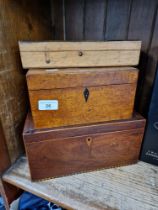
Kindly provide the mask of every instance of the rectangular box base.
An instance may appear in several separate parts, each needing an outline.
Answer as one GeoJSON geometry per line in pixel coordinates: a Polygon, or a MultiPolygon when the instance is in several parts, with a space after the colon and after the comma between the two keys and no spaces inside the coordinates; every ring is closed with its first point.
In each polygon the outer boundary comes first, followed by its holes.
{"type": "Polygon", "coordinates": [[[113,121],[102,123],[88,125],[65,127],[54,129],[44,129],[40,130],[34,129],[31,117],[28,116],[25,124],[25,128],[23,134],[25,146],[30,168],[31,176],[33,180],[39,180],[54,177],[62,176],[100,169],[104,168],[108,168],[130,164],[137,162],[139,155],[143,135],[144,131],[145,121],[141,116],[137,115],[132,118],[133,119],[127,120],[113,121]]]}

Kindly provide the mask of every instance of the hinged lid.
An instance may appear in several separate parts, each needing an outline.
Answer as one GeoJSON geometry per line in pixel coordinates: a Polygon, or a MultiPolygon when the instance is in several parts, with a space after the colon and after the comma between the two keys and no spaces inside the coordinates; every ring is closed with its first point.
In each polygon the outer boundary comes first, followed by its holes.
{"type": "Polygon", "coordinates": [[[20,51],[23,68],[47,68],[80,67],[88,67],[123,66],[134,66],[138,64],[139,60],[140,51],[141,45],[141,41],[122,41],[100,42],[25,42],[21,41],[19,44],[20,51]]]}
{"type": "Polygon", "coordinates": [[[114,67],[112,68],[83,68],[64,69],[60,70],[56,69],[49,70],[51,69],[41,70],[29,70],[27,74],[27,78],[28,88],[30,90],[37,90],[52,89],[57,88],[88,87],[93,86],[112,85],[121,84],[136,83],[137,81],[138,73],[138,69],[131,67],[114,67]]]}
{"type": "Polygon", "coordinates": [[[111,121],[107,122],[84,125],[70,126],[57,128],[45,129],[35,129],[33,123],[31,114],[29,113],[26,119],[23,135],[25,137],[25,141],[26,145],[28,143],[41,141],[43,140],[67,138],[77,136],[81,136],[100,133],[112,132],[116,131],[118,132],[124,130],[126,130],[144,128],[145,122],[146,122],[144,118],[139,114],[134,112],[134,116],[131,118],[132,119],[111,121]]]}

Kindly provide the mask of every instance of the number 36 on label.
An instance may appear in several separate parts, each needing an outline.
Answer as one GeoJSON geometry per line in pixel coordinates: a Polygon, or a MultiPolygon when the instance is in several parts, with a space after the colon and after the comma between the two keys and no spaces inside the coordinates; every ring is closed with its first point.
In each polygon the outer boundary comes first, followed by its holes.
{"type": "Polygon", "coordinates": [[[38,103],[38,110],[58,110],[58,100],[39,100],[38,103]]]}

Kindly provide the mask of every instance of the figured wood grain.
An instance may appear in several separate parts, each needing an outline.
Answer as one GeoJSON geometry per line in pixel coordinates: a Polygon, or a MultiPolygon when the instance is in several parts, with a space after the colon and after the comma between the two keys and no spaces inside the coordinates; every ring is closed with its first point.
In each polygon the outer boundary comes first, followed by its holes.
{"type": "Polygon", "coordinates": [[[119,42],[77,42],[53,42],[37,43],[19,42],[21,58],[22,62],[23,68],[45,68],[68,67],[84,67],[107,66],[133,66],[138,64],[139,60],[140,48],[141,42],[124,42],[123,43],[119,42]]]}
{"type": "Polygon", "coordinates": [[[89,91],[89,97],[86,103],[83,93],[85,88],[81,87],[73,88],[57,89],[45,90],[33,91],[29,91],[30,103],[35,126],[37,128],[47,128],[80,124],[99,122],[121,119],[127,119],[131,117],[133,112],[134,100],[136,85],[134,82],[133,84],[113,85],[93,87],[87,87],[89,91]],[[50,100],[48,99],[54,100],[58,100],[59,105],[59,109],[55,111],[42,111],[38,110],[38,101],[41,100],[50,100]]]}
{"type": "Polygon", "coordinates": [[[66,207],[67,209],[71,209],[104,210],[102,209],[119,210],[157,210],[158,206],[158,196],[157,192],[158,184],[158,167],[142,162],[138,162],[137,164],[113,169],[109,169],[86,173],[70,176],[53,179],[48,180],[39,182],[32,182],[30,179],[30,174],[28,164],[26,157],[23,157],[17,161],[17,163],[6,172],[3,177],[4,180],[27,191],[32,193],[45,199],[61,205],[62,207],[66,207]]]}
{"type": "Polygon", "coordinates": [[[102,168],[113,167],[119,165],[124,165],[133,163],[137,161],[139,154],[142,139],[146,120],[139,115],[136,115],[129,120],[125,120],[113,121],[105,123],[100,123],[87,125],[68,127],[63,128],[36,130],[33,125],[31,115],[28,115],[25,125],[23,135],[24,142],[27,155],[29,162],[32,180],[34,180],[67,175],[84,171],[94,170],[102,168]]]}
{"type": "Polygon", "coordinates": [[[29,90],[41,90],[59,88],[85,87],[91,86],[112,85],[135,83],[137,83],[138,75],[138,69],[131,67],[117,67],[113,68],[77,68],[57,69],[48,69],[44,70],[36,69],[30,69],[26,75],[28,87],[29,90]]]}
{"type": "Polygon", "coordinates": [[[140,148],[141,142],[143,135],[144,128],[126,131],[103,133],[105,134],[90,134],[86,136],[81,136],[69,138],[55,140],[53,137],[49,140],[45,139],[44,141],[36,142],[36,141],[30,144],[25,143],[25,147],[29,162],[30,170],[32,179],[35,180],[61,176],[67,175],[80,172],[112,167],[120,165],[125,165],[135,163],[138,159],[140,148]]]}

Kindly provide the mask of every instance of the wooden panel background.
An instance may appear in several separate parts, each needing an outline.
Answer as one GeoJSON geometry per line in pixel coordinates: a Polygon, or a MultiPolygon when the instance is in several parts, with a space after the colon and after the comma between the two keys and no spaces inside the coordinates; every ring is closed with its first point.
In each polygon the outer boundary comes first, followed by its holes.
{"type": "Polygon", "coordinates": [[[0,161],[1,159],[0,164],[0,177],[4,171],[10,166],[10,160],[7,147],[6,142],[6,141],[2,127],[1,122],[0,120],[0,161]]]}
{"type": "MultiPolygon", "coordinates": [[[[0,106],[0,117],[5,136],[10,158],[12,162],[23,152],[22,139],[22,131],[23,123],[26,113],[28,101],[25,80],[25,76],[22,70],[19,53],[18,44],[18,40],[34,40],[49,39],[52,37],[51,30],[51,20],[49,8],[50,8],[50,3],[48,0],[42,1],[44,0],[13,0],[1,0],[0,3],[0,97],[1,101],[0,106]]],[[[0,147],[2,146],[0,142],[0,147]]]]}
{"type": "Polygon", "coordinates": [[[142,49],[139,67],[140,71],[140,74],[137,93],[136,109],[140,112],[145,116],[147,112],[148,104],[149,100],[155,73],[158,54],[158,0],[87,0],[80,0],[76,1],[72,0],[52,0],[52,14],[53,30],[55,39],[66,40],[74,40],[72,41],[81,40],[142,40],[142,49]],[[57,12],[53,13],[54,9],[57,12]]]}
{"type": "Polygon", "coordinates": [[[158,0],[76,0],[33,0],[1,0],[0,3],[0,86],[0,95],[1,99],[0,108],[0,117],[6,140],[10,158],[12,162],[16,159],[23,150],[21,134],[24,119],[26,114],[28,102],[25,79],[25,74],[23,73],[20,61],[17,40],[46,40],[50,39],[61,40],[121,40],[142,40],[143,42],[140,62],[139,66],[140,72],[140,76],[137,93],[136,108],[144,115],[146,114],[156,68],[158,51],[158,0]]]}

